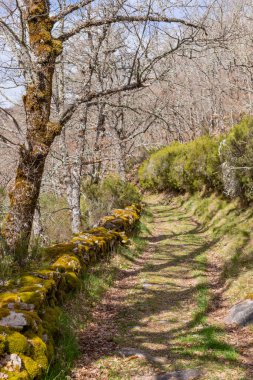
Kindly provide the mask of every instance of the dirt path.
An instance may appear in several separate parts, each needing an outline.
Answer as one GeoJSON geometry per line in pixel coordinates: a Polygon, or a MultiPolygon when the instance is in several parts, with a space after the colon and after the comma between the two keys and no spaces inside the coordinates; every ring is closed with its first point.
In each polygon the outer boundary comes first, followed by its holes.
{"type": "Polygon", "coordinates": [[[147,248],[141,258],[137,259],[130,270],[121,272],[113,288],[108,291],[102,301],[93,312],[93,321],[85,330],[80,332],[80,339],[82,354],[70,379],[166,379],[189,380],[193,379],[214,380],[250,380],[240,356],[233,347],[229,345],[223,326],[206,317],[209,306],[210,292],[207,259],[207,254],[216,250],[216,243],[184,209],[174,202],[168,205],[149,205],[155,218],[149,226],[151,234],[147,248]]]}

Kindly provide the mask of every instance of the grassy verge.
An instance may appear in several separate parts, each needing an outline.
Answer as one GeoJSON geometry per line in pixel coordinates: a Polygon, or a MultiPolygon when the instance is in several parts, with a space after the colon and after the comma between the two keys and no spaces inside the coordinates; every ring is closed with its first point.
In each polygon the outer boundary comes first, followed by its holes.
{"type": "Polygon", "coordinates": [[[102,262],[91,268],[82,276],[82,286],[79,292],[73,295],[65,304],[59,322],[61,334],[57,342],[55,355],[55,359],[50,366],[48,372],[45,377],[45,380],[66,380],[75,361],[79,355],[79,351],[77,337],[77,333],[80,329],[84,329],[91,320],[91,316],[92,310],[101,299],[105,293],[113,284],[120,270],[127,269],[132,266],[136,258],[141,255],[146,245],[144,236],[149,233],[146,223],[151,220],[152,215],[146,211],[142,217],[138,227],[130,241],[130,245],[123,247],[121,246],[109,262],[102,262]]]}

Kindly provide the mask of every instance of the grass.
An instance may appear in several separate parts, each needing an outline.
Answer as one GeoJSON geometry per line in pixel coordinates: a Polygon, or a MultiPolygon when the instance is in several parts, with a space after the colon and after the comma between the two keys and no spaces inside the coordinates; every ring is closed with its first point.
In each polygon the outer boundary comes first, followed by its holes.
{"type": "Polygon", "coordinates": [[[198,361],[209,362],[212,360],[233,362],[237,362],[239,357],[234,347],[233,347],[225,341],[225,331],[218,325],[209,324],[207,320],[209,306],[212,301],[212,298],[209,289],[209,285],[205,275],[208,263],[206,251],[197,257],[195,267],[192,271],[192,274],[197,275],[198,283],[196,287],[197,292],[196,297],[196,308],[192,315],[192,319],[189,325],[188,330],[185,335],[179,337],[178,342],[180,344],[173,347],[173,352],[178,354],[182,357],[186,357],[198,358],[198,361]]]}
{"type": "Polygon", "coordinates": [[[61,380],[66,379],[75,361],[79,354],[79,348],[78,343],[76,337],[75,331],[72,327],[72,325],[70,317],[67,313],[63,311],[59,318],[59,330],[61,333],[57,343],[54,360],[49,367],[44,379],[47,380],[61,380]]]}

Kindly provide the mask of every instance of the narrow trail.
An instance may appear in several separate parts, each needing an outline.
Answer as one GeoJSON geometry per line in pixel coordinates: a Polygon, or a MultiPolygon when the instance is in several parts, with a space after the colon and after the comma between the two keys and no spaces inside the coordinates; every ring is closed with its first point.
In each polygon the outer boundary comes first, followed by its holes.
{"type": "Polygon", "coordinates": [[[226,333],[222,326],[206,316],[211,295],[210,276],[207,258],[217,248],[216,243],[193,217],[185,212],[182,206],[173,202],[167,205],[155,204],[149,205],[154,217],[149,226],[151,233],[148,237],[148,245],[142,256],[136,260],[130,270],[121,271],[113,287],[107,292],[102,301],[93,311],[93,321],[79,336],[82,350],[82,354],[70,379],[98,379],[102,380],[117,379],[138,379],[149,380],[153,379],[190,380],[196,379],[211,380],[248,380],[253,379],[241,357],[227,339],[226,333]]]}

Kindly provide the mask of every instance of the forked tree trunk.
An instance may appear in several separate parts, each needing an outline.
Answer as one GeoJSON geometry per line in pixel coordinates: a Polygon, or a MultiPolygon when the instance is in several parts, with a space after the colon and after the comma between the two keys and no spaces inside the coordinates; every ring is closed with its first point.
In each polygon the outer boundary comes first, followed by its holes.
{"type": "Polygon", "coordinates": [[[56,135],[60,134],[61,128],[58,124],[50,122],[50,113],[52,93],[52,82],[55,66],[56,57],[62,52],[62,45],[60,41],[53,38],[51,34],[53,23],[49,16],[49,5],[47,0],[27,0],[27,21],[29,36],[32,61],[30,70],[32,74],[32,78],[27,88],[26,94],[23,99],[26,114],[27,130],[27,137],[25,145],[21,148],[18,167],[16,174],[15,183],[13,189],[10,193],[10,208],[3,231],[3,234],[10,249],[14,254],[22,248],[24,254],[20,255],[24,258],[27,250],[31,233],[34,214],[39,195],[45,162],[51,146],[56,135]]]}

